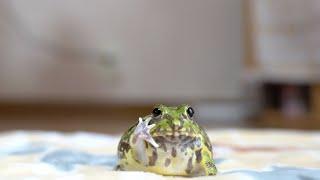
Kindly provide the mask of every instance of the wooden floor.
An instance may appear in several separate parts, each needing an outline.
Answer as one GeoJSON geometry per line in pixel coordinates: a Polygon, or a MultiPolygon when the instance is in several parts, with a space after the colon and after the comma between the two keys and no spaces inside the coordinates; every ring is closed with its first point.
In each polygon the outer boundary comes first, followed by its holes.
{"type": "MultiPolygon", "coordinates": [[[[115,134],[121,133],[138,120],[138,117],[148,114],[152,111],[153,107],[152,105],[137,106],[121,105],[88,104],[58,104],[36,103],[32,104],[16,103],[0,103],[0,131],[21,130],[43,130],[66,131],[90,131],[102,133],[115,134]]],[[[223,123],[201,122],[204,127],[209,128],[232,127],[249,127],[249,123],[234,124],[234,123],[229,124],[223,123]]]]}
{"type": "Polygon", "coordinates": [[[4,131],[20,129],[27,130],[47,130],[70,131],[92,131],[106,133],[118,133],[124,130],[136,121],[140,114],[148,114],[152,107],[146,106],[118,106],[90,104],[42,104],[44,103],[26,104],[7,103],[3,104],[0,104],[0,131],[4,131]]]}
{"type": "MultiPolygon", "coordinates": [[[[69,132],[72,131],[88,131],[112,134],[118,134],[122,132],[138,120],[138,117],[148,114],[152,111],[153,107],[152,105],[135,106],[123,105],[89,104],[65,104],[31,103],[26,104],[24,103],[0,103],[0,131],[21,130],[42,130],[65,131],[69,132]]],[[[238,123],[233,122],[229,123],[218,121],[200,121],[199,124],[208,129],[213,128],[275,128],[308,129],[319,129],[318,127],[307,125],[309,126],[285,126],[281,124],[280,125],[272,123],[260,121],[256,118],[251,120],[245,120],[238,123]]]]}

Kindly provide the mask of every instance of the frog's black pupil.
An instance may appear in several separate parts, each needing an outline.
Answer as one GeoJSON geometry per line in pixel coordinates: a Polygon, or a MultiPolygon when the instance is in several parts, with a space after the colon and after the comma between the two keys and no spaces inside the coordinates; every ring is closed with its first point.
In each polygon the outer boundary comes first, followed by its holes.
{"type": "Polygon", "coordinates": [[[156,117],[160,115],[161,115],[162,112],[161,111],[159,108],[155,108],[152,112],[153,116],[156,117]]]}
{"type": "Polygon", "coordinates": [[[194,109],[191,107],[190,106],[187,110],[188,115],[191,117],[193,117],[194,113],[194,109]]]}

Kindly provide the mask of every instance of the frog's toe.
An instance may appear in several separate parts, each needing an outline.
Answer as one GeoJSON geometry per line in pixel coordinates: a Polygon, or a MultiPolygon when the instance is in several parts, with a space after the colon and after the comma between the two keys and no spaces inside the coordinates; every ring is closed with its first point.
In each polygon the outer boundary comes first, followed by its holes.
{"type": "Polygon", "coordinates": [[[121,169],[119,164],[113,169],[116,171],[120,171],[121,169]]]}
{"type": "Polygon", "coordinates": [[[206,168],[206,174],[209,175],[216,175],[217,173],[217,169],[214,163],[212,162],[214,161],[210,161],[204,164],[206,164],[205,170],[206,168]]]}
{"type": "Polygon", "coordinates": [[[156,125],[154,124],[149,125],[150,118],[149,118],[144,121],[143,120],[142,118],[139,118],[139,122],[134,132],[134,136],[136,136],[136,138],[139,138],[144,140],[152,145],[157,148],[160,146],[158,145],[150,134],[150,130],[156,125]]]}

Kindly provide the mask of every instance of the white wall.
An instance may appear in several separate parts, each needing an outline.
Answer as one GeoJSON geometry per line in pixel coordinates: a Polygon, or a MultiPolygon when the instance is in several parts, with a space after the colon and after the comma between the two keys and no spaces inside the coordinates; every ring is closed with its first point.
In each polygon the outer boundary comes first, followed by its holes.
{"type": "Polygon", "coordinates": [[[241,74],[243,56],[242,17],[242,1],[226,0],[88,0],[71,0],[65,1],[43,0],[32,0],[26,1],[10,0],[0,2],[0,59],[0,97],[8,98],[71,99],[94,99],[139,100],[148,101],[160,99],[172,100],[185,98],[192,99],[226,99],[238,98],[242,95],[241,74]],[[107,67],[101,65],[100,56],[105,56],[115,62],[115,66],[107,67]],[[60,47],[75,48],[80,49],[80,53],[74,54],[60,47]],[[92,51],[93,55],[86,56],[92,51]]]}

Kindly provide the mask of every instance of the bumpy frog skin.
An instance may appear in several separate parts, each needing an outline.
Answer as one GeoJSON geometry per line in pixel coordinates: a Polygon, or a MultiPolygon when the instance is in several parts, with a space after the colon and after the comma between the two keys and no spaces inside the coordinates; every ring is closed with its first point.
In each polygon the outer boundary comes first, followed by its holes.
{"type": "Polygon", "coordinates": [[[152,172],[164,175],[185,176],[215,175],[217,170],[213,160],[212,147],[209,138],[205,132],[192,118],[194,111],[189,105],[183,105],[176,107],[171,107],[160,105],[153,110],[152,114],[142,118],[124,133],[118,145],[118,157],[119,159],[118,170],[138,171],[145,171],[152,172]]]}

